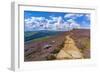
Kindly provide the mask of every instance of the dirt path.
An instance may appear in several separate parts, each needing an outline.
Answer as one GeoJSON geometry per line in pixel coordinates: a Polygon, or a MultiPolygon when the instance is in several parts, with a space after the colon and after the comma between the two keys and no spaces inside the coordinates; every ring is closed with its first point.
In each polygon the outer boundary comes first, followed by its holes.
{"type": "Polygon", "coordinates": [[[56,58],[59,59],[79,59],[83,58],[82,54],[79,49],[75,44],[74,40],[69,36],[66,36],[65,43],[64,41],[64,46],[57,55],[56,58]]]}

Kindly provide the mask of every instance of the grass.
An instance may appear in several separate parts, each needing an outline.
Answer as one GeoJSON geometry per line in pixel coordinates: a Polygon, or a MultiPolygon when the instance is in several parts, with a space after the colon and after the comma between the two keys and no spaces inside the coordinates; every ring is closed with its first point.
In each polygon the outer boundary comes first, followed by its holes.
{"type": "Polygon", "coordinates": [[[24,32],[24,36],[27,37],[31,36],[37,33],[38,32],[27,31],[28,32],[24,32]]]}
{"type": "MultiPolygon", "coordinates": [[[[27,42],[37,42],[37,41],[44,41],[50,38],[50,36],[45,36],[45,37],[37,38],[37,39],[33,39],[33,40],[27,41],[27,42]]],[[[26,42],[25,43],[26,43],[26,42]]]]}

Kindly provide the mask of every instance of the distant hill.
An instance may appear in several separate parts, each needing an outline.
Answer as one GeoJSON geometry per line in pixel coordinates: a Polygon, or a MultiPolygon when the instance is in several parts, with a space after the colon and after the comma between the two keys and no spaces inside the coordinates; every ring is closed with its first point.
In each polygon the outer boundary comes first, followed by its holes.
{"type": "Polygon", "coordinates": [[[42,38],[43,37],[56,35],[63,32],[64,31],[50,31],[46,30],[43,30],[39,31],[30,31],[24,32],[24,38],[25,42],[28,41],[39,38],[42,38]]]}

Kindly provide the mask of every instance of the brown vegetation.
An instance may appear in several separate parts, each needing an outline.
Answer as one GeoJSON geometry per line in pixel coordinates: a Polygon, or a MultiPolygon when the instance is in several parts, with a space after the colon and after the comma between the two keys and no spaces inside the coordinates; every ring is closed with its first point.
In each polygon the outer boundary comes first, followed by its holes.
{"type": "MultiPolygon", "coordinates": [[[[63,32],[57,35],[56,35],[46,38],[46,40],[42,40],[34,41],[26,42],[24,46],[24,61],[38,61],[51,60],[55,60],[57,59],[57,55],[60,51],[64,53],[62,54],[66,54],[63,52],[66,52],[60,49],[68,49],[66,48],[65,47],[65,41],[67,41],[65,37],[70,35],[70,38],[73,39],[74,43],[74,50],[77,50],[78,52],[79,55],[80,53],[80,60],[83,56],[83,58],[90,58],[90,30],[88,29],[75,29],[69,32],[63,32]],[[48,48],[44,48],[45,45],[52,45],[50,46],[48,47],[50,48],[46,47],[48,48]],[[82,57],[81,55],[82,53],[82,57]],[[78,49],[75,49],[76,48],[78,49]]],[[[71,51],[74,53],[70,55],[75,55],[73,54],[77,52],[71,51]]],[[[68,57],[64,58],[66,59],[70,58],[68,57]]],[[[73,58],[75,59],[79,58],[78,56],[77,58],[73,58]]],[[[69,50],[71,50],[70,47],[69,50]]],[[[67,44],[66,46],[68,46],[67,44]]]]}

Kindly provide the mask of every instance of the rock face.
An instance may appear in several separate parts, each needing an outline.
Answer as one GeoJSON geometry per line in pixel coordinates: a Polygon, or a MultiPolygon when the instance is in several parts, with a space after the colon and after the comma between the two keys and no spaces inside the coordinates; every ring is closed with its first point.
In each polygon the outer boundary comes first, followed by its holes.
{"type": "Polygon", "coordinates": [[[64,41],[64,46],[57,55],[56,58],[59,59],[79,59],[83,58],[82,54],[79,49],[80,48],[76,48],[78,47],[76,46],[74,41],[70,36],[66,36],[65,43],[64,41]]]}

